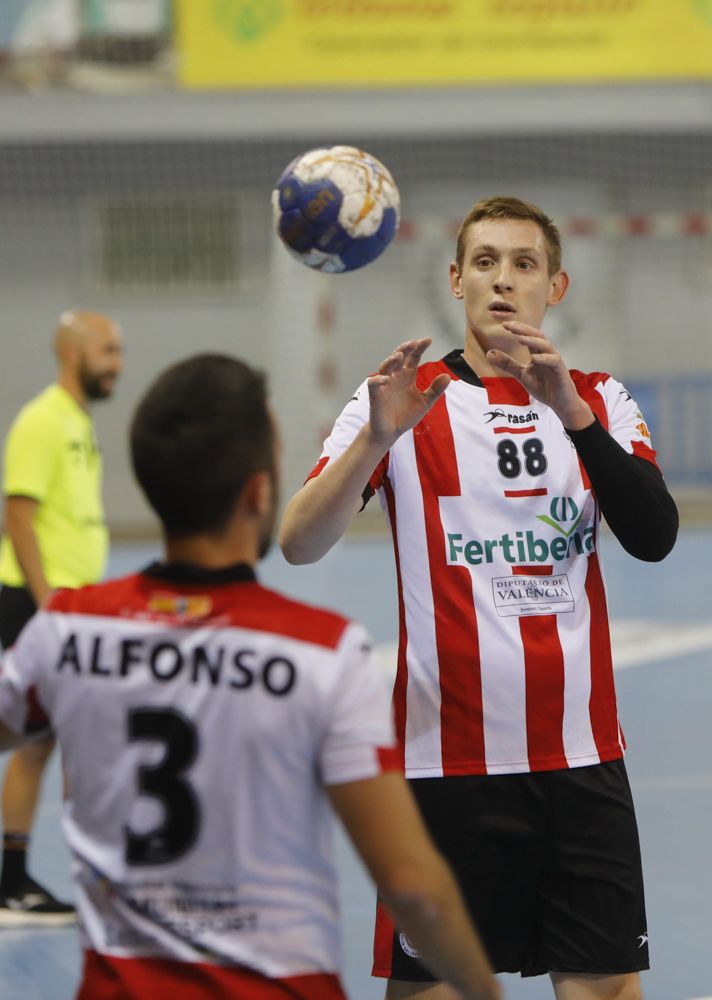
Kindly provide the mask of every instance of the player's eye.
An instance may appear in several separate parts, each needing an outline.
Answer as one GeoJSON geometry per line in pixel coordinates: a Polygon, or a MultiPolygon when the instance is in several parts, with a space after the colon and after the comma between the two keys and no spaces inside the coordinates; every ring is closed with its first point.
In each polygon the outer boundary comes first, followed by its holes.
{"type": "Polygon", "coordinates": [[[529,270],[534,266],[532,261],[526,260],[522,260],[518,262],[518,266],[520,269],[529,270]]]}
{"type": "Polygon", "coordinates": [[[480,257],[476,262],[478,266],[482,267],[486,267],[490,266],[494,263],[491,257],[480,257]]]}

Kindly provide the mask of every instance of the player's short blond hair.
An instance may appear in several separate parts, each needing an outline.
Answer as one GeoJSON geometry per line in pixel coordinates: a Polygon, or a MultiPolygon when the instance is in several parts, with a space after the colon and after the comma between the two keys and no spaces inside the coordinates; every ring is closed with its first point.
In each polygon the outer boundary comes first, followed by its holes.
{"type": "Polygon", "coordinates": [[[540,227],[545,239],[550,275],[556,274],[561,268],[561,239],[559,230],[551,218],[546,215],[538,206],[515,197],[505,196],[494,196],[477,202],[461,223],[457,234],[456,259],[458,270],[462,269],[464,259],[467,231],[470,226],[484,219],[499,221],[511,219],[532,221],[540,227]]]}

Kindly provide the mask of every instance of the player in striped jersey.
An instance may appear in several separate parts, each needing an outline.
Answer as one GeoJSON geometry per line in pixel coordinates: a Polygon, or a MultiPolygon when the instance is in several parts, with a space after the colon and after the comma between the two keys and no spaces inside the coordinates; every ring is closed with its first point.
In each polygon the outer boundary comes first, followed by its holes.
{"type": "MultiPolygon", "coordinates": [[[[284,554],[294,564],[317,560],[331,547],[373,492],[377,491],[392,529],[399,589],[400,637],[394,705],[404,767],[435,840],[453,864],[496,969],[528,975],[550,973],[558,1000],[634,1000],[640,996],[639,971],[649,966],[638,832],[623,762],[624,741],[617,716],[605,591],[599,556],[599,522],[601,513],[625,548],[638,559],[659,560],[671,550],[677,531],[677,511],[662,479],[643,416],[623,385],[607,374],[572,372],[540,329],[546,310],[562,301],[568,287],[557,227],[539,208],[511,197],[478,202],[462,223],[450,276],[452,294],[465,306],[465,346],[437,362],[420,363],[429,340],[406,341],[361,385],[336,422],[318,464],[286,510],[280,534],[284,554]]],[[[382,912],[378,914],[374,974],[390,977],[387,997],[444,1000],[447,992],[421,965],[382,912]]]]}
{"type": "Polygon", "coordinates": [[[364,628],[333,613],[290,600],[259,585],[253,568],[270,544],[276,505],[275,433],[262,378],[229,356],[202,355],[176,365],[157,380],[139,406],[132,425],[132,457],[138,480],[162,522],[167,556],[141,573],[74,591],[60,591],[36,614],[4,659],[0,676],[0,745],[7,748],[29,735],[57,734],[69,789],[63,824],[74,859],[73,871],[85,958],[80,1000],[206,1000],[220,996],[257,1000],[345,1000],[340,982],[336,879],[331,853],[330,799],[394,915],[437,974],[448,980],[464,1000],[497,1000],[501,995],[447,866],[434,850],[405,782],[394,766],[394,735],[386,694],[364,628]]]}

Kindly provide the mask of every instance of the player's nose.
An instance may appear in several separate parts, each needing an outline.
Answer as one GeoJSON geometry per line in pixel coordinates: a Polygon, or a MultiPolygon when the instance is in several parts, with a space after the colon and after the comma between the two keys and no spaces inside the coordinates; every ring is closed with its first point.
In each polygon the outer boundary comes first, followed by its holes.
{"type": "Polygon", "coordinates": [[[494,277],[494,281],[493,283],[495,292],[502,293],[513,290],[513,278],[509,272],[501,271],[496,275],[494,277]]]}

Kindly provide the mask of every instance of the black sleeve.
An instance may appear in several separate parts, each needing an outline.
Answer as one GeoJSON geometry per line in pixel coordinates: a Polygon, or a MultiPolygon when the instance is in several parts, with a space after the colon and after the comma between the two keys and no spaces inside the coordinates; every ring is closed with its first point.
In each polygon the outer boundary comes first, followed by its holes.
{"type": "Polygon", "coordinates": [[[664,559],[673,548],[677,535],[679,519],[677,508],[660,472],[653,464],[624,450],[596,419],[592,425],[580,431],[566,430],[590,479],[602,513],[611,529],[626,551],[638,559],[654,562],[664,559]]]}

